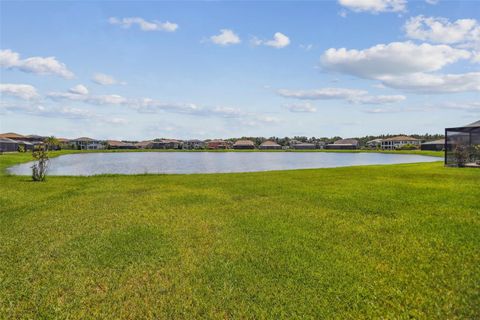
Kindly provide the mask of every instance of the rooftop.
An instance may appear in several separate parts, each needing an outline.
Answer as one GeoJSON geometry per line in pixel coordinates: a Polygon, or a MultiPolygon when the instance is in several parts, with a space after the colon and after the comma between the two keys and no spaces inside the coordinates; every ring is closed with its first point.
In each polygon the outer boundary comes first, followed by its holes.
{"type": "Polygon", "coordinates": [[[10,132],[8,133],[6,133],[0,134],[0,138],[17,139],[21,138],[25,138],[25,136],[15,133],[11,132],[10,132]]]}
{"type": "Polygon", "coordinates": [[[437,139],[439,140],[430,141],[422,143],[422,145],[437,144],[445,144],[445,139],[437,139]]]}
{"type": "Polygon", "coordinates": [[[358,145],[358,141],[355,139],[341,139],[336,141],[335,140],[334,144],[339,145],[358,145]]]}
{"type": "Polygon", "coordinates": [[[254,142],[253,142],[249,140],[237,140],[234,145],[254,145],[254,142]]]}
{"type": "Polygon", "coordinates": [[[81,137],[76,139],[70,140],[73,141],[86,142],[97,141],[93,139],[88,137],[81,137]]]}
{"type": "Polygon", "coordinates": [[[261,146],[280,146],[279,144],[273,141],[266,141],[262,143],[261,146]]]}
{"type": "Polygon", "coordinates": [[[418,141],[420,140],[409,136],[395,136],[397,137],[393,137],[385,139],[383,140],[385,141],[418,141]]]}

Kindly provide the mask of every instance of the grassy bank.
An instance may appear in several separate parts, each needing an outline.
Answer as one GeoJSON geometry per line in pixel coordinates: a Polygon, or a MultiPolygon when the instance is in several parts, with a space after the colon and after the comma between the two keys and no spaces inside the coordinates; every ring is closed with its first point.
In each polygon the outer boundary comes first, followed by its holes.
{"type": "MultiPolygon", "coordinates": [[[[474,319],[480,317],[480,170],[446,168],[439,162],[433,163],[236,174],[192,175],[160,175],[69,177],[50,177],[46,183],[33,183],[26,177],[0,175],[0,318],[248,318],[375,318],[474,319]]],[[[0,155],[0,172],[12,164],[31,160],[27,154],[0,155]]]]}

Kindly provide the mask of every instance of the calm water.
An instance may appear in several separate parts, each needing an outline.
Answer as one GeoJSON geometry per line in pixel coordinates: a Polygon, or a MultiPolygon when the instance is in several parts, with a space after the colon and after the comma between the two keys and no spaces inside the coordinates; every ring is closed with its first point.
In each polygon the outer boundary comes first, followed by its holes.
{"type": "MultiPolygon", "coordinates": [[[[127,152],[123,153],[96,153],[64,155],[50,160],[48,175],[72,175],[123,174],[161,173],[170,174],[213,173],[246,172],[299,169],[340,167],[357,165],[390,164],[439,161],[439,158],[416,155],[385,154],[375,153],[340,153],[306,152],[299,153],[287,152],[138,152],[134,153],[127,152]]],[[[9,168],[10,173],[18,175],[30,175],[32,163],[26,163],[9,168]]]]}

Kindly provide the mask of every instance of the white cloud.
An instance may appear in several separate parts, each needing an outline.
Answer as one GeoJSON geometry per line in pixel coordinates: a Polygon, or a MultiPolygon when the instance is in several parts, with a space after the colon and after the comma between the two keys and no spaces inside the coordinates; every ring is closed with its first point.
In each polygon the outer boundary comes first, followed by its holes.
{"type": "Polygon", "coordinates": [[[447,45],[431,45],[426,43],[418,45],[411,42],[394,42],[389,44],[380,44],[364,50],[349,50],[345,48],[336,49],[334,48],[327,49],[321,58],[322,65],[328,70],[354,75],[362,78],[375,79],[381,79],[386,76],[403,75],[418,72],[430,72],[439,70],[445,66],[463,59],[467,59],[471,57],[471,53],[465,50],[457,49],[451,47],[447,45]]]}
{"type": "Polygon", "coordinates": [[[20,113],[49,118],[58,118],[76,120],[95,120],[101,123],[104,123],[118,125],[123,125],[128,123],[128,120],[121,118],[97,113],[91,110],[82,108],[66,106],[51,106],[33,103],[34,104],[4,104],[0,105],[0,108],[8,112],[20,113]]]}
{"type": "Polygon", "coordinates": [[[362,110],[363,112],[375,114],[389,113],[422,112],[429,112],[429,113],[442,111],[449,110],[453,110],[462,112],[466,112],[470,114],[480,114],[480,102],[476,101],[455,101],[453,102],[427,103],[426,104],[410,106],[405,108],[395,108],[389,107],[370,109],[366,109],[362,110]]]}
{"type": "Polygon", "coordinates": [[[473,53],[472,62],[476,63],[480,63],[480,51],[476,52],[473,53]]]}
{"type": "Polygon", "coordinates": [[[38,96],[37,90],[33,86],[25,84],[0,84],[0,91],[1,95],[7,95],[15,97],[26,100],[29,100],[37,98],[38,96]]]}
{"type": "Polygon", "coordinates": [[[425,0],[426,3],[431,5],[435,5],[439,3],[439,0],[425,0]]]}
{"type": "Polygon", "coordinates": [[[51,92],[47,94],[47,98],[54,101],[67,101],[78,102],[93,105],[100,105],[121,106],[129,108],[141,113],[155,113],[164,112],[203,117],[235,118],[243,120],[253,120],[259,123],[276,123],[276,118],[266,116],[253,112],[248,112],[235,108],[222,106],[220,107],[210,107],[202,106],[192,103],[171,103],[149,98],[127,98],[116,94],[106,95],[95,95],[87,93],[78,86],[72,88],[67,92],[51,92]]]}
{"type": "Polygon", "coordinates": [[[110,17],[108,22],[113,25],[119,25],[123,27],[128,29],[133,25],[137,25],[143,31],[160,31],[173,32],[178,29],[178,24],[167,21],[165,22],[161,22],[156,20],[148,21],[140,17],[129,17],[120,19],[115,17],[110,17]]]}
{"type": "Polygon", "coordinates": [[[435,74],[417,73],[394,77],[387,77],[382,80],[384,84],[390,87],[403,90],[421,93],[451,93],[466,92],[470,91],[475,92],[480,92],[480,72],[470,72],[472,73],[458,74],[435,74]]]}
{"type": "Polygon", "coordinates": [[[73,94],[86,95],[89,93],[88,89],[83,85],[79,84],[79,85],[73,87],[69,89],[69,92],[73,94]]]}
{"type": "Polygon", "coordinates": [[[54,57],[32,57],[25,59],[21,59],[19,53],[7,49],[5,50],[0,50],[0,67],[11,69],[16,69],[20,70],[24,72],[33,73],[43,75],[56,75],[68,79],[74,78],[74,74],[67,68],[65,64],[60,62],[54,57]]]}
{"type": "Polygon", "coordinates": [[[299,104],[295,104],[287,105],[286,107],[290,112],[299,113],[315,113],[317,110],[313,105],[307,102],[308,103],[299,104]]]}
{"type": "Polygon", "coordinates": [[[313,49],[314,45],[312,44],[300,44],[299,47],[304,50],[307,51],[311,51],[309,50],[313,49]]]}
{"type": "Polygon", "coordinates": [[[338,0],[339,4],[353,11],[358,12],[368,12],[372,13],[389,12],[401,12],[405,11],[407,0],[338,0]]]}
{"type": "Polygon", "coordinates": [[[210,39],[214,44],[217,44],[222,46],[226,46],[234,44],[239,44],[241,41],[240,37],[231,30],[229,29],[220,29],[220,34],[211,36],[210,39]]]}
{"type": "Polygon", "coordinates": [[[262,40],[255,37],[251,41],[252,44],[257,46],[262,45],[268,46],[276,48],[283,48],[289,45],[290,41],[289,37],[280,32],[276,32],[274,35],[272,40],[262,40]]]}
{"type": "Polygon", "coordinates": [[[92,78],[92,81],[98,84],[103,85],[112,85],[121,84],[123,85],[127,83],[118,80],[113,77],[113,76],[101,73],[95,73],[92,78]]]}
{"type": "Polygon", "coordinates": [[[72,89],[76,90],[73,88],[67,92],[52,92],[46,95],[47,97],[55,101],[64,100],[78,101],[98,105],[120,105],[129,103],[128,99],[119,95],[114,94],[106,95],[93,95],[83,94],[72,92],[72,89]]]}
{"type": "Polygon", "coordinates": [[[354,89],[338,88],[320,88],[322,89],[306,90],[295,90],[281,89],[276,92],[283,97],[292,98],[310,100],[317,100],[340,99],[347,99],[354,96],[364,95],[368,93],[367,91],[354,89]]]}
{"type": "Polygon", "coordinates": [[[407,37],[419,40],[445,44],[468,43],[480,45],[480,25],[476,19],[461,19],[451,22],[447,18],[433,17],[426,17],[422,15],[410,18],[405,24],[404,27],[407,37]]]}
{"type": "Polygon", "coordinates": [[[387,104],[400,102],[406,100],[406,97],[402,95],[362,95],[360,96],[354,97],[353,96],[351,100],[348,100],[353,103],[366,104],[387,104]]]}
{"type": "Polygon", "coordinates": [[[265,42],[263,43],[267,46],[269,46],[277,48],[282,48],[288,46],[290,43],[290,38],[285,35],[279,32],[276,32],[274,35],[273,39],[265,42]]]}
{"type": "Polygon", "coordinates": [[[281,89],[276,92],[283,97],[307,100],[344,100],[350,103],[359,104],[383,104],[394,103],[403,101],[407,98],[402,95],[369,95],[368,91],[362,90],[342,88],[320,88],[322,89],[308,90],[295,90],[281,89]]]}

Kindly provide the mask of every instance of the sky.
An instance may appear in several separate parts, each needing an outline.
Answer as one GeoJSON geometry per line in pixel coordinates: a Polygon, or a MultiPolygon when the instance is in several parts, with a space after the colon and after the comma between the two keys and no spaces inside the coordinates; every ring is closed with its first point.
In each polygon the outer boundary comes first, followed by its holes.
{"type": "Polygon", "coordinates": [[[201,1],[194,2],[126,1],[1,1],[0,7],[0,132],[47,135],[69,138],[87,136],[101,139],[138,140],[158,138],[200,139],[251,136],[330,136],[352,137],[385,134],[442,133],[444,129],[480,120],[480,1],[341,0],[335,1],[201,1]]]}

